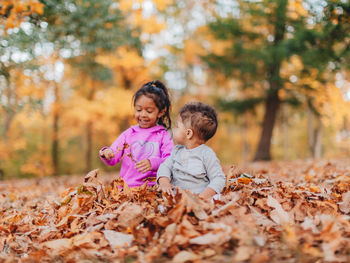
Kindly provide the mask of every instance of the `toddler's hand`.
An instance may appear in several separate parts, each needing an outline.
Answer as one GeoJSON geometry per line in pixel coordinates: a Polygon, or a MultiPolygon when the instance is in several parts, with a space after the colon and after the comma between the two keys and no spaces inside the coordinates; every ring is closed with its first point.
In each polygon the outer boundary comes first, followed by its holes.
{"type": "Polygon", "coordinates": [[[102,150],[100,150],[99,153],[100,156],[105,158],[105,159],[109,161],[111,159],[115,157],[115,155],[113,151],[114,150],[112,150],[108,148],[102,150]]]}
{"type": "Polygon", "coordinates": [[[159,179],[159,183],[158,188],[163,192],[169,194],[169,195],[174,196],[170,182],[170,180],[168,178],[162,177],[159,179]]]}
{"type": "Polygon", "coordinates": [[[152,166],[151,167],[151,162],[147,159],[140,161],[136,163],[135,167],[139,173],[140,172],[145,173],[151,170],[152,166]]]}
{"type": "Polygon", "coordinates": [[[213,197],[216,193],[217,194],[215,190],[214,190],[209,187],[208,187],[206,188],[205,189],[205,190],[199,194],[200,197],[205,199],[209,199],[213,197]]]}

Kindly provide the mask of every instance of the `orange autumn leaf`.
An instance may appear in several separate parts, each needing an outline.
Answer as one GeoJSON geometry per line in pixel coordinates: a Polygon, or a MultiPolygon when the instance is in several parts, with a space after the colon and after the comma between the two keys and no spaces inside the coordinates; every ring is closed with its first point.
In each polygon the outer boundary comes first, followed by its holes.
{"type": "Polygon", "coordinates": [[[239,183],[246,184],[246,185],[250,183],[252,180],[251,178],[241,177],[239,178],[237,178],[237,182],[239,183]]]}
{"type": "Polygon", "coordinates": [[[322,192],[321,191],[320,187],[316,186],[310,186],[309,188],[311,192],[318,193],[322,192]]]}

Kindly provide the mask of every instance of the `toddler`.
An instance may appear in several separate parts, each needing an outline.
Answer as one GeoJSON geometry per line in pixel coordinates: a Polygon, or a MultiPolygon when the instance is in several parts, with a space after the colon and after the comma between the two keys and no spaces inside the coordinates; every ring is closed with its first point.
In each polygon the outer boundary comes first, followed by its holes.
{"type": "Polygon", "coordinates": [[[173,149],[170,156],[160,166],[157,173],[157,182],[161,191],[165,192],[172,195],[172,185],[182,189],[186,189],[206,199],[211,198],[216,194],[220,194],[225,184],[225,176],[223,172],[218,159],[214,151],[205,144],[209,139],[213,137],[216,132],[218,123],[215,109],[208,105],[198,102],[192,102],[183,106],[177,118],[175,129],[173,131],[174,140],[177,145],[173,149]]]}
{"type": "Polygon", "coordinates": [[[147,181],[149,186],[154,185],[157,171],[160,165],[170,154],[173,147],[173,142],[171,137],[167,130],[171,127],[170,110],[171,105],[167,89],[163,83],[159,81],[153,81],[145,84],[135,93],[133,98],[134,110],[134,116],[138,124],[129,128],[120,135],[113,143],[110,147],[103,147],[99,153],[101,160],[108,165],[113,166],[119,162],[123,157],[120,174],[129,187],[134,187],[141,186],[147,181]]]}

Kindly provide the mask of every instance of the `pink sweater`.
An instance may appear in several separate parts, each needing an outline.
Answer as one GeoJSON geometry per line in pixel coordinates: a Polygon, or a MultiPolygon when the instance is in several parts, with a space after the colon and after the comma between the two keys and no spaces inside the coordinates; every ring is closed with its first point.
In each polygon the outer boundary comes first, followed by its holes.
{"type": "MultiPolygon", "coordinates": [[[[146,129],[141,128],[137,125],[130,127],[117,138],[109,148],[114,151],[115,157],[109,160],[109,161],[101,157],[101,160],[108,165],[113,166],[119,162],[123,157],[120,173],[121,177],[125,180],[129,187],[135,187],[143,185],[145,181],[149,181],[148,185],[151,186],[155,184],[155,181],[150,181],[146,178],[151,178],[155,180],[159,166],[170,154],[174,145],[170,135],[163,126],[159,125],[146,129]],[[145,173],[139,173],[135,168],[135,164],[140,161],[145,159],[149,159],[151,163],[152,169],[145,173]]],[[[108,148],[109,147],[103,147],[102,149],[108,148]]]]}

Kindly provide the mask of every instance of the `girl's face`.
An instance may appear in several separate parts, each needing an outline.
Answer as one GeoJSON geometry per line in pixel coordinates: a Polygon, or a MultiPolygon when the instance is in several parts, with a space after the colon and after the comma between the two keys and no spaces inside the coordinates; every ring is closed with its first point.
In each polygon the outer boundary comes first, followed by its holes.
{"type": "Polygon", "coordinates": [[[134,116],[136,120],[141,128],[150,128],[156,125],[157,123],[158,118],[159,118],[164,115],[165,110],[159,111],[159,110],[153,100],[153,99],[148,97],[144,95],[142,95],[136,100],[135,105],[134,116]]]}

